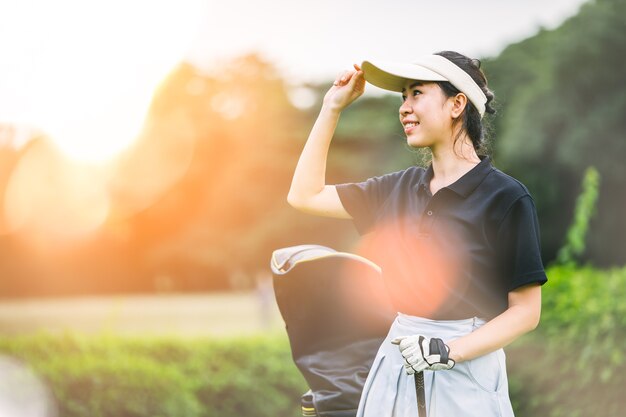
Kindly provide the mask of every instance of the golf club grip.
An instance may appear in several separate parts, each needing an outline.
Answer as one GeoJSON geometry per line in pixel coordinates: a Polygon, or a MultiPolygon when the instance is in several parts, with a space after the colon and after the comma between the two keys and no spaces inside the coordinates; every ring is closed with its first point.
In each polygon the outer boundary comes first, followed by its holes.
{"type": "Polygon", "coordinates": [[[421,417],[426,417],[425,395],[424,380],[423,372],[418,372],[414,374],[417,402],[418,416],[421,417]]]}

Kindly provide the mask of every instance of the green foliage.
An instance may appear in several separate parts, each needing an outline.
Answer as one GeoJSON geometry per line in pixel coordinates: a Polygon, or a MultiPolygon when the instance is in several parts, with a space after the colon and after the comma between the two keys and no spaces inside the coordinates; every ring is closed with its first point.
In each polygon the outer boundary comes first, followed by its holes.
{"type": "Polygon", "coordinates": [[[595,269],[589,266],[579,267],[569,264],[552,266],[546,270],[549,280],[543,289],[542,317],[539,328],[507,349],[511,394],[518,417],[533,416],[555,417],[566,416],[600,416],[611,417],[621,415],[626,403],[623,393],[623,388],[626,381],[626,363],[624,359],[626,336],[626,267],[605,270],[595,269]]]}
{"type": "Polygon", "coordinates": [[[563,264],[572,263],[584,252],[585,246],[585,238],[588,231],[591,218],[594,214],[599,192],[600,175],[594,167],[589,167],[585,172],[582,184],[582,190],[577,200],[573,221],[567,233],[565,245],[560,250],[557,257],[557,262],[563,264]]]}
{"type": "MultiPolygon", "coordinates": [[[[576,364],[583,370],[590,362],[600,361],[607,366],[602,369],[602,378],[609,378],[612,374],[612,367],[624,363],[624,343],[626,336],[626,267],[604,270],[595,269],[588,266],[576,268],[571,265],[553,266],[548,269],[549,282],[543,292],[543,306],[540,333],[550,338],[554,338],[569,345],[578,344],[576,364]]],[[[563,348],[555,343],[557,349],[563,348]]]]}
{"type": "Polygon", "coordinates": [[[626,50],[626,34],[623,17],[626,13],[626,0],[597,0],[583,4],[579,13],[554,30],[542,30],[535,36],[508,47],[496,58],[484,60],[487,76],[499,102],[500,114],[495,120],[498,138],[495,144],[495,153],[500,167],[526,184],[538,203],[545,257],[552,258],[561,246],[568,226],[568,215],[564,216],[564,208],[572,206],[577,194],[580,171],[594,165],[602,176],[604,197],[598,200],[598,226],[593,229],[584,258],[603,265],[620,264],[626,261],[625,251],[616,249],[626,231],[626,222],[616,222],[626,201],[622,192],[626,170],[623,157],[626,153],[626,141],[622,138],[626,127],[626,99],[624,78],[618,68],[626,66],[626,55],[619,52],[626,50]]]}
{"type": "MultiPolygon", "coordinates": [[[[37,335],[0,339],[0,351],[23,360],[48,382],[59,403],[62,417],[98,416],[103,417],[185,416],[222,417],[292,417],[298,415],[299,396],[306,390],[306,385],[291,360],[288,343],[283,337],[211,340],[125,339],[107,336],[90,337],[37,335]]],[[[626,330],[626,267],[604,270],[567,264],[548,267],[549,282],[543,287],[543,311],[539,328],[507,349],[511,397],[518,417],[617,416],[626,405],[622,392],[626,379],[626,362],[624,356],[626,330]]]]}
{"type": "Polygon", "coordinates": [[[161,416],[166,417],[285,416],[297,416],[300,396],[305,390],[305,384],[291,362],[288,343],[283,339],[259,338],[212,341],[183,341],[155,339],[124,339],[105,336],[89,338],[68,335],[61,337],[42,334],[9,339],[0,339],[0,351],[14,356],[29,364],[50,386],[59,404],[61,417],[148,417],[161,416]]]}

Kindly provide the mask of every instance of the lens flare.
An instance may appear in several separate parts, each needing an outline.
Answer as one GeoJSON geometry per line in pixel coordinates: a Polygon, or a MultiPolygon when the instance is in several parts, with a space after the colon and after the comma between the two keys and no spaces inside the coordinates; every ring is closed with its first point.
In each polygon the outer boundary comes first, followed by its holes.
{"type": "Polygon", "coordinates": [[[148,123],[136,146],[125,152],[115,165],[108,186],[108,190],[112,203],[111,218],[118,220],[124,219],[150,206],[168,189],[186,173],[191,164],[195,148],[196,132],[192,121],[184,111],[177,111],[163,117],[156,123],[148,123]]]}
{"type": "Polygon", "coordinates": [[[398,311],[417,316],[433,318],[451,312],[447,310],[463,295],[468,283],[463,278],[463,272],[468,263],[462,242],[453,232],[446,233],[438,232],[439,239],[434,239],[430,236],[422,233],[416,223],[411,220],[404,219],[391,222],[384,222],[373,231],[364,236],[357,249],[359,254],[373,261],[381,267],[386,289],[394,308],[398,311]]]}
{"type": "Polygon", "coordinates": [[[3,5],[3,23],[0,27],[0,95],[5,98],[0,104],[0,122],[12,126],[26,126],[45,136],[46,140],[31,139],[22,145],[23,152],[7,183],[4,193],[4,215],[0,222],[0,234],[19,230],[22,235],[44,241],[89,235],[112,219],[125,218],[152,204],[188,170],[194,147],[186,120],[178,126],[178,132],[171,124],[181,120],[178,116],[155,128],[148,119],[154,95],[191,48],[208,5],[201,0],[159,1],[139,0],[130,2],[119,0],[84,2],[77,0],[61,0],[53,2],[27,0],[3,5]]]}
{"type": "Polygon", "coordinates": [[[8,231],[26,230],[38,235],[48,235],[55,238],[83,235],[93,231],[103,224],[109,212],[110,202],[106,192],[105,183],[102,173],[92,167],[69,161],[48,142],[41,140],[29,146],[13,171],[7,185],[5,193],[5,224],[8,231]]]}

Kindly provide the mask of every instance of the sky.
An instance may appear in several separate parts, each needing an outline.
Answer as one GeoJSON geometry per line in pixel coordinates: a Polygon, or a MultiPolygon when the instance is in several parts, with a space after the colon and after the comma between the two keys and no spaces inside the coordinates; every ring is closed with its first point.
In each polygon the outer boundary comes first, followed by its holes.
{"type": "Polygon", "coordinates": [[[321,0],[313,1],[269,0],[263,1],[230,0],[212,3],[201,29],[201,33],[187,57],[199,65],[211,66],[216,58],[252,51],[261,51],[279,66],[284,73],[296,82],[332,78],[344,68],[351,68],[351,64],[366,59],[409,60],[413,57],[442,50],[455,50],[478,58],[496,55],[508,44],[519,41],[537,32],[540,27],[555,28],[568,17],[575,14],[584,0],[530,0],[518,1],[496,0],[427,0],[321,0]]]}
{"type": "MultiPolygon", "coordinates": [[[[330,80],[342,71],[365,59],[403,60],[444,49],[455,50],[478,58],[496,55],[507,45],[533,35],[540,27],[553,28],[577,12],[584,0],[527,0],[520,2],[497,0],[452,0],[448,1],[392,0],[319,0],[313,1],[266,0],[0,0],[0,122],[43,131],[68,153],[81,160],[105,160],[124,149],[136,137],[156,88],[178,63],[185,60],[208,72],[230,58],[255,51],[275,64],[290,85],[330,80]],[[90,140],[84,140],[88,131],[90,140]]],[[[19,134],[11,140],[19,141],[19,134]]]]}

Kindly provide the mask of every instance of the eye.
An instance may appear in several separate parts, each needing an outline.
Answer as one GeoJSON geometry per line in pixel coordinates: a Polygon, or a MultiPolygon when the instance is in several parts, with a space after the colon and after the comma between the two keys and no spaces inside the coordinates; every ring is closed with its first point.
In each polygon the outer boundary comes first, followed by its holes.
{"type": "MultiPolygon", "coordinates": [[[[420,90],[416,89],[413,90],[412,91],[412,96],[414,97],[423,93],[420,90]]],[[[402,102],[405,102],[407,98],[407,96],[403,94],[401,97],[402,97],[402,102]]]]}

